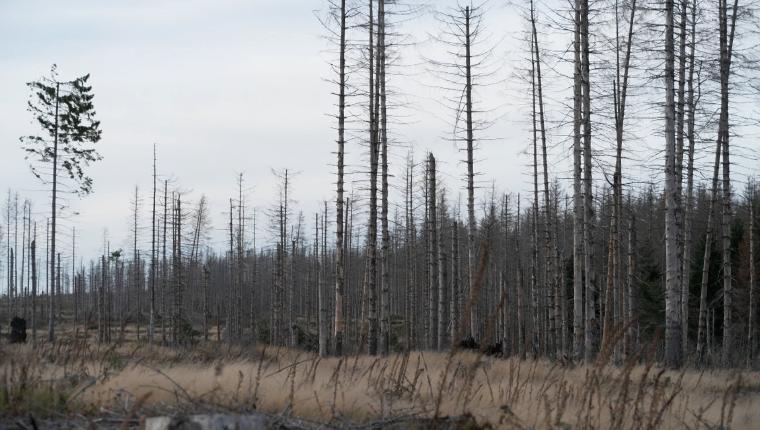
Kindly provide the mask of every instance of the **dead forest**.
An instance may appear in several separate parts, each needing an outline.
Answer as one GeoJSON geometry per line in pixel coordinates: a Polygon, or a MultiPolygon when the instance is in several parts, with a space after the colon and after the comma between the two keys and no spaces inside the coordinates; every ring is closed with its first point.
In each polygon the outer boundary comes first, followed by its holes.
{"type": "Polygon", "coordinates": [[[480,97],[499,83],[489,61],[503,54],[483,33],[500,33],[502,24],[489,20],[490,3],[465,2],[438,11],[395,0],[332,0],[320,2],[318,14],[332,58],[323,71],[334,88],[334,141],[317,144],[334,155],[334,187],[330,201],[318,202],[319,212],[305,213],[291,197],[295,173],[287,168],[272,171],[279,184],[277,201],[258,201],[242,173],[225,196],[212,196],[215,202],[225,201],[225,225],[213,225],[208,197],[184,191],[181,180],[161,171],[160,143],[154,147],[152,188],[133,188],[131,247],[121,248],[104,241],[101,255],[79,255],[78,236],[99,234],[62,227],[61,193],[87,195],[98,182],[86,174],[90,163],[110,163],[98,154],[102,131],[96,115],[97,93],[86,75],[67,81],[56,72],[30,84],[29,112],[40,134],[20,138],[33,174],[51,191],[39,196],[8,189],[0,236],[2,287],[0,318],[5,334],[14,316],[23,319],[33,346],[85,337],[100,345],[135,342],[187,351],[205,345],[288,347],[330,357],[470,349],[499,357],[565,363],[593,363],[601,356],[613,363],[659,363],[667,368],[758,367],[758,186],[753,177],[758,169],[758,5],[748,0],[589,0],[517,2],[505,7],[520,9],[525,30],[520,37],[520,68],[509,77],[520,82],[523,105],[531,140],[520,143],[530,191],[521,184],[501,190],[478,168],[480,144],[507,144],[488,133],[494,119],[480,97]],[[403,102],[393,81],[404,78],[400,58],[406,55],[405,26],[422,14],[435,14],[439,32],[432,37],[440,49],[424,61],[440,83],[434,88],[449,124],[443,142],[460,150],[459,177],[440,175],[435,150],[420,152],[396,133],[403,102]],[[346,163],[346,152],[362,153],[363,166],[346,163]]]}

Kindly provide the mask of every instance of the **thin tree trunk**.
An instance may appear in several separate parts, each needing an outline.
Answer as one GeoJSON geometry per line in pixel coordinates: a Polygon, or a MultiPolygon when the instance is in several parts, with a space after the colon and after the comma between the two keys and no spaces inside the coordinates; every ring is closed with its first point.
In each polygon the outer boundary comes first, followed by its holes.
{"type": "Polygon", "coordinates": [[[592,227],[593,223],[593,207],[591,159],[591,113],[589,47],[589,11],[588,0],[580,0],[580,23],[581,59],[581,76],[583,136],[583,217],[584,267],[586,300],[585,319],[586,323],[584,352],[586,361],[590,362],[595,358],[599,342],[598,323],[596,319],[596,288],[594,280],[592,227]]]}
{"type": "MultiPolygon", "coordinates": [[[[537,90],[538,117],[540,132],[542,159],[544,203],[544,259],[545,263],[544,282],[545,295],[549,308],[549,331],[548,335],[555,352],[558,350],[559,340],[557,329],[556,311],[558,303],[554,294],[557,286],[552,254],[552,224],[551,209],[549,187],[546,139],[542,82],[540,53],[534,8],[531,0],[531,20],[535,73],[533,81],[534,103],[534,141],[536,136],[535,123],[535,95],[537,90]]],[[[534,153],[534,162],[538,163],[534,153]]],[[[538,167],[534,166],[534,175],[538,167]]],[[[538,181],[537,176],[533,181],[538,181]]],[[[538,204],[536,199],[536,208],[538,204]]]]}
{"type": "MultiPolygon", "coordinates": [[[[55,274],[56,238],[57,204],[57,162],[58,154],[59,100],[60,84],[56,82],[55,105],[54,143],[53,154],[52,193],[50,235],[50,262],[50,274],[55,274]]],[[[55,300],[54,287],[51,286],[49,290],[51,294],[49,298],[50,304],[48,318],[48,342],[54,342],[55,338],[55,319],[54,312],[55,300]]],[[[50,282],[54,282],[54,276],[48,276],[50,282]]]]}
{"type": "MultiPolygon", "coordinates": [[[[156,161],[156,147],[154,143],[153,154],[153,184],[152,207],[152,221],[151,226],[152,230],[151,243],[151,264],[150,287],[150,310],[148,334],[148,341],[152,343],[154,339],[155,325],[155,283],[157,271],[156,266],[157,261],[156,254],[156,200],[157,184],[156,161]]],[[[206,320],[206,309],[204,309],[204,337],[207,333],[206,320]]]]}
{"type": "Polygon", "coordinates": [[[581,40],[580,31],[580,0],[575,0],[574,37],[574,83],[573,136],[573,284],[573,357],[577,362],[584,358],[584,340],[586,336],[584,316],[583,271],[584,228],[583,219],[583,197],[581,185],[582,164],[581,160],[582,88],[581,40]]]}
{"type": "Polygon", "coordinates": [[[343,344],[345,333],[345,320],[343,312],[346,269],[344,250],[345,246],[344,231],[344,210],[343,206],[344,192],[344,157],[345,135],[345,97],[346,75],[345,69],[346,65],[345,55],[346,51],[346,0],[341,0],[340,21],[340,43],[339,74],[339,93],[337,170],[336,222],[336,268],[335,307],[334,312],[335,316],[334,329],[335,354],[339,356],[343,354],[343,344]]]}
{"type": "Polygon", "coordinates": [[[733,357],[733,297],[731,247],[731,223],[732,219],[729,144],[729,83],[733,41],[734,39],[738,0],[734,1],[730,30],[728,28],[728,21],[727,0],[720,0],[720,35],[721,55],[720,59],[721,97],[720,133],[722,137],[722,230],[722,238],[723,306],[723,350],[722,359],[724,365],[729,365],[733,357]]]}
{"type": "Polygon", "coordinates": [[[474,144],[473,127],[472,77],[471,38],[471,27],[470,23],[471,11],[470,7],[465,7],[465,74],[466,78],[465,95],[467,159],[467,182],[468,240],[468,258],[467,262],[468,274],[468,281],[467,285],[470,304],[468,317],[469,331],[469,337],[477,339],[477,326],[478,322],[477,313],[477,299],[473,292],[475,272],[476,247],[475,246],[476,224],[474,202],[474,163],[473,148],[474,144]]]}
{"type": "Polygon", "coordinates": [[[756,294],[755,249],[755,217],[754,213],[755,199],[755,187],[754,182],[750,182],[749,187],[749,220],[748,224],[749,234],[749,270],[749,290],[747,344],[747,364],[749,367],[753,363],[756,349],[756,338],[755,334],[756,328],[756,312],[755,308],[756,294]]]}
{"type": "Polygon", "coordinates": [[[680,279],[681,261],[679,261],[678,242],[679,233],[678,224],[679,200],[676,195],[678,191],[676,166],[677,162],[675,131],[674,71],[674,57],[673,0],[666,0],[665,7],[666,16],[665,45],[665,89],[666,93],[665,110],[665,138],[666,142],[665,183],[665,245],[666,281],[665,290],[666,295],[665,324],[665,364],[669,367],[681,367],[683,358],[682,354],[681,327],[681,286],[680,279]]]}
{"type": "Polygon", "coordinates": [[[446,300],[447,283],[446,274],[446,256],[444,238],[446,219],[446,209],[445,192],[442,190],[438,209],[439,213],[439,222],[437,226],[438,231],[437,244],[438,287],[437,300],[438,298],[437,309],[438,313],[437,318],[437,350],[444,350],[446,339],[446,304],[451,302],[446,300]]]}

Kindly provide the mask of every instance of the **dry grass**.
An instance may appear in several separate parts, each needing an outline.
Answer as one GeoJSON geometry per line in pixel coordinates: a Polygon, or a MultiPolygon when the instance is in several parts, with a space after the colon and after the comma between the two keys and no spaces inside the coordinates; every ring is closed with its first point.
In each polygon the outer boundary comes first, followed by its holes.
{"type": "Polygon", "coordinates": [[[322,422],[364,422],[400,416],[435,416],[471,414],[481,423],[506,428],[615,428],[638,429],[673,428],[716,428],[753,429],[760,423],[760,410],[754,408],[760,396],[760,373],[723,370],[674,372],[641,365],[564,367],[542,360],[493,359],[469,352],[449,353],[416,352],[379,358],[365,356],[321,359],[313,355],[288,349],[221,347],[217,344],[205,344],[183,351],[134,343],[98,347],[83,339],[52,345],[3,346],[0,355],[5,358],[0,366],[0,411],[46,414],[56,412],[101,413],[106,410],[127,415],[139,398],[144,412],[181,409],[249,411],[254,410],[287,414],[322,422]]]}

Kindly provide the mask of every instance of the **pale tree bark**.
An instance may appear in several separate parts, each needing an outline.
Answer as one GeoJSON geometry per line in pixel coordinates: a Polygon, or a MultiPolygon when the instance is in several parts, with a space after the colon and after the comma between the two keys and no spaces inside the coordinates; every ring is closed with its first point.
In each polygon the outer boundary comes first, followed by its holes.
{"type": "MultiPolygon", "coordinates": [[[[624,136],[624,129],[630,62],[636,6],[636,0],[633,0],[630,7],[629,25],[625,45],[625,52],[622,66],[620,60],[620,43],[617,4],[616,9],[616,80],[613,85],[613,91],[616,135],[616,148],[615,167],[613,179],[613,196],[610,244],[611,263],[608,268],[608,294],[612,291],[611,297],[614,311],[610,312],[609,307],[606,313],[604,340],[606,347],[610,347],[611,335],[625,315],[625,302],[626,296],[623,292],[621,283],[622,261],[621,253],[622,233],[621,223],[622,211],[622,155],[624,136]]],[[[616,357],[620,357],[621,347],[626,342],[615,344],[616,357]]]]}
{"type": "Polygon", "coordinates": [[[203,292],[202,290],[203,298],[203,331],[204,341],[208,341],[209,319],[209,301],[208,290],[210,278],[210,270],[208,265],[204,263],[203,268],[203,292]]]}
{"type": "Polygon", "coordinates": [[[438,210],[439,216],[439,222],[437,226],[438,231],[437,240],[437,258],[438,274],[437,313],[437,350],[443,350],[446,342],[446,310],[447,302],[450,306],[452,302],[446,300],[447,283],[446,274],[446,255],[444,239],[446,224],[446,203],[444,190],[441,190],[438,210]]]}
{"type": "MultiPolygon", "coordinates": [[[[536,101],[536,85],[535,81],[536,77],[535,68],[536,63],[534,45],[535,47],[535,35],[532,31],[531,36],[531,85],[532,107],[531,117],[532,125],[533,163],[533,196],[531,232],[531,285],[530,294],[532,306],[533,329],[532,336],[532,353],[537,356],[540,352],[541,344],[540,340],[542,334],[540,328],[543,324],[544,310],[540,307],[540,303],[538,287],[538,268],[539,264],[538,245],[538,209],[539,205],[538,170],[538,153],[536,101]]],[[[533,6],[531,1],[531,19],[533,15],[533,6]]]]}
{"type": "Polygon", "coordinates": [[[336,279],[335,289],[334,330],[335,354],[340,356],[343,352],[343,345],[345,334],[345,321],[343,311],[346,268],[344,251],[345,247],[344,241],[344,209],[343,205],[344,193],[344,177],[345,116],[346,58],[346,0],[340,0],[340,40],[339,69],[338,120],[337,181],[336,212],[336,261],[335,265],[336,279]]]}
{"type": "Polygon", "coordinates": [[[714,232],[714,220],[715,206],[717,203],[717,196],[720,166],[722,142],[722,136],[717,137],[713,169],[713,174],[710,195],[710,201],[708,211],[708,215],[706,223],[705,246],[703,257],[700,294],[700,301],[698,321],[698,331],[696,351],[697,358],[701,360],[704,356],[707,334],[707,315],[708,311],[707,306],[707,292],[709,280],[709,270],[714,232]]]}
{"type": "Polygon", "coordinates": [[[681,263],[678,258],[678,239],[679,235],[677,217],[678,211],[676,157],[674,82],[674,57],[673,0],[666,0],[665,11],[666,28],[665,33],[665,144],[666,148],[664,197],[665,201],[665,263],[666,277],[665,292],[666,296],[665,323],[665,364],[669,367],[681,367],[683,359],[682,353],[681,330],[680,277],[681,263]]]}
{"type": "Polygon", "coordinates": [[[472,76],[471,31],[471,7],[465,7],[465,79],[466,146],[467,158],[467,183],[468,239],[467,243],[468,254],[467,258],[468,280],[467,286],[470,302],[468,319],[469,331],[469,337],[477,338],[477,298],[473,294],[475,271],[476,248],[475,246],[476,224],[474,202],[474,165],[473,148],[474,144],[473,123],[472,76]]]}
{"type": "Polygon", "coordinates": [[[156,162],[156,146],[154,143],[153,152],[153,183],[152,206],[152,218],[151,227],[152,231],[151,240],[151,258],[150,291],[150,311],[148,333],[148,341],[152,343],[154,339],[155,323],[155,286],[157,270],[156,265],[157,261],[156,256],[156,236],[157,232],[156,225],[156,199],[157,185],[156,162]]]}
{"type": "Polygon", "coordinates": [[[517,201],[516,229],[515,234],[515,252],[517,260],[518,283],[517,288],[517,310],[518,332],[518,353],[521,359],[524,359],[529,348],[527,332],[528,332],[526,313],[528,312],[525,296],[524,275],[521,253],[521,209],[520,194],[518,194],[517,201]]]}
{"type": "Polygon", "coordinates": [[[386,84],[386,47],[385,0],[378,0],[378,77],[380,94],[379,117],[381,156],[381,262],[381,313],[380,336],[380,353],[386,356],[390,351],[390,288],[389,259],[390,235],[388,221],[388,148],[387,125],[386,84]]]}
{"type": "Polygon", "coordinates": [[[438,247],[437,242],[438,236],[437,232],[438,228],[437,223],[437,194],[436,171],[436,161],[432,153],[429,153],[427,160],[427,200],[428,204],[427,213],[427,238],[428,260],[428,287],[427,296],[428,320],[427,324],[428,330],[428,335],[425,340],[425,343],[428,348],[435,349],[437,345],[437,305],[438,279],[438,269],[439,261],[437,257],[438,247]]]}
{"type": "Polygon", "coordinates": [[[755,202],[755,185],[751,180],[748,187],[749,191],[748,201],[749,211],[748,231],[749,238],[748,242],[749,250],[749,270],[749,284],[748,288],[749,292],[747,340],[747,365],[749,366],[753,363],[756,349],[756,311],[755,307],[756,295],[755,246],[755,214],[754,210],[755,202]]]}
{"type": "MultiPolygon", "coordinates": [[[[540,52],[533,1],[531,0],[531,7],[532,47],[535,67],[533,80],[534,104],[534,141],[536,132],[535,127],[535,96],[537,92],[538,119],[540,131],[542,158],[544,205],[544,284],[545,298],[549,316],[549,331],[548,336],[551,346],[547,345],[547,348],[553,348],[553,353],[559,350],[558,345],[560,345],[557,327],[559,323],[556,318],[558,306],[557,298],[555,294],[557,287],[557,281],[552,254],[552,231],[551,200],[549,190],[547,151],[541,67],[540,52]]],[[[534,174],[538,167],[534,166],[534,174]]],[[[534,156],[534,162],[538,163],[534,156]]]]}
{"type": "Polygon", "coordinates": [[[575,0],[574,17],[574,58],[573,87],[574,91],[573,100],[574,105],[573,112],[573,357],[577,362],[584,358],[584,342],[586,335],[585,331],[584,310],[583,269],[584,230],[583,219],[583,197],[581,185],[582,164],[581,160],[582,90],[581,38],[580,31],[580,0],[575,0]]]}
{"type": "Polygon", "coordinates": [[[32,340],[34,344],[37,338],[36,334],[37,330],[36,319],[36,308],[37,286],[37,272],[36,249],[36,224],[35,222],[33,237],[30,247],[31,265],[31,283],[32,281],[31,290],[31,318],[32,340]]]}
{"type": "Polygon", "coordinates": [[[599,330],[596,315],[596,288],[594,279],[592,226],[594,217],[593,212],[594,207],[592,189],[591,118],[590,74],[589,19],[589,9],[588,0],[580,0],[580,23],[579,27],[581,46],[581,78],[583,137],[583,219],[584,267],[586,303],[585,312],[585,338],[584,353],[585,359],[588,363],[595,358],[599,342],[599,330]]]}
{"type": "MultiPolygon", "coordinates": [[[[686,103],[687,114],[686,125],[686,136],[688,140],[687,157],[686,192],[684,208],[683,250],[682,283],[682,331],[683,354],[686,358],[689,353],[688,331],[689,325],[691,269],[692,257],[693,199],[694,175],[695,127],[696,100],[694,86],[695,63],[696,13],[697,4],[693,3],[691,7],[691,19],[688,64],[687,89],[688,97],[686,103]]],[[[686,9],[686,1],[682,1],[682,8],[686,9]]]]}
{"type": "Polygon", "coordinates": [[[416,328],[417,314],[416,307],[417,299],[416,294],[417,290],[416,281],[416,231],[414,222],[413,177],[414,163],[410,153],[407,161],[405,199],[405,242],[407,250],[406,265],[405,264],[407,274],[406,283],[406,322],[407,350],[411,350],[415,344],[416,338],[416,328]]]}
{"type": "Polygon", "coordinates": [[[373,0],[369,0],[369,20],[368,24],[369,40],[368,46],[369,52],[369,102],[370,136],[369,142],[370,156],[370,191],[367,250],[368,256],[367,278],[368,320],[368,354],[373,355],[377,354],[379,330],[378,324],[377,257],[377,186],[379,147],[377,108],[379,104],[379,82],[375,74],[380,64],[379,55],[375,55],[374,38],[375,29],[373,0]],[[377,67],[373,64],[377,60],[377,67]]]}
{"type": "Polygon", "coordinates": [[[454,220],[451,227],[451,275],[450,308],[450,340],[453,347],[461,335],[461,327],[462,323],[460,319],[461,305],[461,299],[459,265],[459,225],[458,220],[454,220]]]}
{"type": "Polygon", "coordinates": [[[320,229],[319,214],[315,214],[315,227],[314,250],[314,254],[317,276],[316,288],[317,286],[318,316],[318,340],[319,354],[323,357],[327,356],[328,352],[327,321],[327,307],[324,289],[324,273],[323,268],[326,262],[319,258],[320,249],[319,244],[319,233],[320,229]]]}
{"type": "Polygon", "coordinates": [[[628,325],[626,346],[628,355],[634,354],[639,349],[639,340],[638,336],[639,330],[638,299],[639,295],[638,286],[636,280],[636,243],[637,239],[636,230],[636,221],[635,216],[632,212],[629,219],[628,234],[627,271],[627,277],[626,284],[627,286],[626,317],[628,325]]]}
{"type": "Polygon", "coordinates": [[[731,204],[731,197],[729,135],[729,83],[733,44],[738,4],[738,0],[734,1],[729,30],[727,0],[719,0],[720,40],[720,84],[721,100],[719,133],[722,137],[722,237],[723,307],[723,347],[722,360],[724,365],[729,365],[732,359],[734,339],[733,324],[733,297],[731,247],[731,223],[732,219],[731,204]]]}
{"type": "Polygon", "coordinates": [[[173,266],[174,285],[173,306],[172,331],[173,333],[172,340],[175,347],[179,345],[183,340],[182,325],[182,297],[184,285],[183,284],[182,247],[182,224],[181,195],[177,194],[174,219],[175,229],[175,237],[173,241],[173,245],[175,249],[173,266]]]}

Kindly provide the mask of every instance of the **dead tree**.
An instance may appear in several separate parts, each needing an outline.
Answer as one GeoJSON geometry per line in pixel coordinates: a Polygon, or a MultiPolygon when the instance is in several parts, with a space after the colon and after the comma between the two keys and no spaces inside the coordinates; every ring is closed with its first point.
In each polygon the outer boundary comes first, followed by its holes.
{"type": "Polygon", "coordinates": [[[336,263],[335,306],[334,313],[335,317],[334,330],[335,354],[339,356],[343,354],[343,346],[345,334],[345,320],[343,311],[346,269],[345,257],[344,220],[344,209],[343,205],[344,195],[345,110],[346,104],[346,0],[340,0],[339,20],[340,24],[339,68],[338,72],[339,78],[338,111],[337,187],[336,206],[336,263]]]}
{"type": "Polygon", "coordinates": [[[148,333],[148,341],[153,343],[155,328],[155,286],[157,270],[156,264],[157,264],[156,252],[157,230],[156,224],[157,220],[156,215],[157,176],[156,169],[156,146],[154,143],[153,150],[153,193],[152,197],[151,240],[150,297],[150,311],[148,333]]]}
{"type": "Polygon", "coordinates": [[[580,0],[575,0],[574,15],[574,44],[573,101],[574,105],[573,114],[573,319],[573,356],[577,362],[584,358],[584,341],[586,334],[585,329],[583,291],[584,246],[583,199],[581,184],[582,163],[581,158],[582,150],[581,146],[582,106],[582,65],[581,61],[580,0]]]}
{"type": "Polygon", "coordinates": [[[722,227],[722,256],[723,310],[723,341],[722,360],[724,365],[729,365],[732,358],[734,341],[733,322],[733,287],[731,253],[731,197],[729,135],[729,81],[731,73],[731,64],[736,21],[738,8],[738,0],[734,0],[729,24],[727,0],[719,0],[720,78],[720,99],[721,99],[718,137],[722,140],[722,213],[721,221],[722,227]]]}
{"type": "Polygon", "coordinates": [[[682,365],[683,358],[682,354],[681,309],[680,300],[681,296],[680,285],[681,263],[678,259],[678,239],[679,235],[677,217],[679,211],[677,194],[675,120],[674,81],[674,20],[673,13],[674,7],[673,0],[666,0],[665,5],[665,152],[665,188],[664,192],[665,206],[665,265],[666,269],[665,292],[666,297],[665,322],[665,362],[667,366],[676,368],[682,365]]]}

